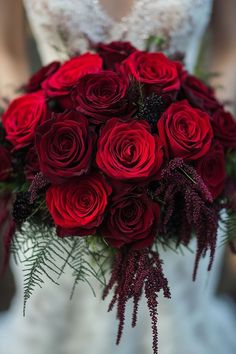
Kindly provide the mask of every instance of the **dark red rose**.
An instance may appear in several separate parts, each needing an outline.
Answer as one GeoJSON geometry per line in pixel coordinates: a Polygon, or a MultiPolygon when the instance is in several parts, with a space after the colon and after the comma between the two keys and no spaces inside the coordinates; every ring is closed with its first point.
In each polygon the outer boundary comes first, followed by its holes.
{"type": "Polygon", "coordinates": [[[102,68],[102,59],[96,54],[87,53],[80,56],[71,59],[67,61],[51,76],[41,85],[49,97],[56,97],[60,98],[60,102],[64,107],[70,105],[70,100],[68,96],[70,93],[72,88],[78,81],[81,77],[89,73],[99,72],[102,68]]]}
{"type": "Polygon", "coordinates": [[[222,145],[218,141],[213,143],[210,149],[206,155],[201,159],[196,161],[196,169],[198,173],[202,178],[205,184],[208,188],[212,195],[213,199],[214,199],[220,195],[224,188],[225,179],[226,175],[225,166],[225,160],[224,151],[222,145]]]}
{"type": "Polygon", "coordinates": [[[89,130],[88,122],[86,118],[77,112],[69,111],[55,116],[52,120],[47,121],[37,129],[36,136],[36,147],[39,159],[40,169],[43,174],[48,177],[51,182],[55,184],[64,182],[68,178],[72,178],[87,173],[89,169],[91,161],[93,147],[94,135],[89,130]]]}
{"type": "Polygon", "coordinates": [[[125,42],[115,41],[108,44],[104,44],[102,43],[98,44],[97,49],[98,54],[102,57],[105,69],[114,69],[116,65],[120,63],[124,60],[131,54],[137,50],[136,48],[132,46],[129,42],[125,42]]]}
{"type": "Polygon", "coordinates": [[[157,233],[158,224],[160,216],[160,208],[158,204],[153,202],[147,195],[146,192],[133,189],[126,193],[119,194],[113,196],[112,203],[108,210],[108,214],[101,232],[102,234],[110,245],[116,248],[120,248],[125,245],[130,245],[134,249],[140,249],[151,246],[157,233]]]}
{"type": "Polygon", "coordinates": [[[89,117],[89,121],[95,124],[103,123],[112,117],[117,116],[123,116],[129,113],[129,103],[126,96],[127,93],[128,83],[125,77],[114,72],[110,71],[103,71],[95,74],[89,74],[81,78],[73,92],[73,97],[76,110],[89,117]]]}
{"type": "Polygon", "coordinates": [[[13,144],[15,151],[23,147],[30,145],[34,140],[35,131],[37,126],[45,120],[47,116],[47,108],[43,91],[37,91],[39,92],[27,94],[16,99],[12,101],[7,111],[3,114],[2,119],[3,125],[6,132],[6,138],[13,144]]]}
{"type": "Polygon", "coordinates": [[[160,137],[164,145],[167,157],[172,158],[177,157],[190,160],[194,160],[198,159],[206,154],[210,148],[213,137],[213,134],[210,122],[210,118],[208,114],[198,109],[191,107],[188,102],[185,100],[173,104],[164,112],[157,124],[160,137]]]}
{"type": "Polygon", "coordinates": [[[220,104],[215,97],[213,89],[207,86],[200,80],[194,76],[190,75],[188,75],[185,79],[182,84],[182,88],[184,96],[183,98],[187,98],[191,105],[204,111],[208,111],[206,112],[211,113],[213,112],[220,107],[220,104]]]}
{"type": "Polygon", "coordinates": [[[11,156],[10,152],[4,147],[2,146],[0,146],[0,181],[4,181],[7,180],[10,176],[12,171],[11,156]]]}
{"type": "Polygon", "coordinates": [[[41,68],[32,76],[25,88],[28,93],[37,91],[41,89],[41,84],[53,74],[57,71],[60,66],[60,62],[54,61],[48,65],[41,68]]]}
{"type": "Polygon", "coordinates": [[[225,148],[229,148],[236,149],[236,122],[231,114],[231,113],[224,111],[224,109],[218,109],[220,110],[216,111],[212,117],[212,125],[215,136],[217,137],[225,148]]]}
{"type": "Polygon", "coordinates": [[[127,58],[124,62],[125,69],[139,82],[143,84],[155,85],[157,92],[163,92],[178,91],[180,87],[179,72],[179,68],[174,61],[169,60],[164,54],[160,53],[151,53],[136,51],[127,58]]]}
{"type": "Polygon", "coordinates": [[[104,217],[105,210],[108,203],[108,197],[111,192],[111,188],[100,175],[94,175],[92,176],[84,176],[76,180],[70,181],[62,185],[52,186],[47,190],[46,199],[47,206],[58,229],[58,235],[62,237],[67,236],[82,236],[94,234],[102,222],[104,217]]]}
{"type": "Polygon", "coordinates": [[[35,148],[33,145],[28,151],[25,158],[25,166],[24,171],[26,178],[29,182],[32,182],[36,174],[40,172],[39,161],[37,153],[35,148]]]}
{"type": "Polygon", "coordinates": [[[127,122],[125,122],[116,118],[114,118],[106,123],[102,130],[101,135],[98,141],[98,149],[96,158],[97,164],[102,171],[106,173],[109,177],[120,180],[142,180],[155,176],[160,169],[163,161],[163,147],[158,137],[151,134],[149,124],[144,121],[131,120],[127,122]]]}

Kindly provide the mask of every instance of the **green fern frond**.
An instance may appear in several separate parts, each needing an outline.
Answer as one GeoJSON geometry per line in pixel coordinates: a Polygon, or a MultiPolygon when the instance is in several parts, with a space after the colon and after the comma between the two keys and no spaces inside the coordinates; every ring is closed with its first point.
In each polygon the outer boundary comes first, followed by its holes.
{"type": "Polygon", "coordinates": [[[228,243],[236,240],[236,213],[232,211],[228,211],[227,214],[221,222],[220,224],[220,228],[223,233],[223,235],[221,244],[224,245],[228,243]]]}
{"type": "Polygon", "coordinates": [[[74,280],[72,285],[71,298],[73,295],[77,285],[81,282],[86,282],[95,295],[95,293],[90,281],[91,277],[96,278],[103,286],[107,283],[105,276],[110,264],[113,255],[101,237],[77,237],[59,238],[56,234],[55,228],[26,222],[16,234],[12,244],[12,253],[17,263],[20,262],[24,264],[24,300],[23,313],[25,314],[27,302],[33,293],[34,289],[38,287],[42,288],[46,278],[47,278],[57,285],[60,283],[60,279],[64,273],[66,268],[69,269],[74,280]]]}

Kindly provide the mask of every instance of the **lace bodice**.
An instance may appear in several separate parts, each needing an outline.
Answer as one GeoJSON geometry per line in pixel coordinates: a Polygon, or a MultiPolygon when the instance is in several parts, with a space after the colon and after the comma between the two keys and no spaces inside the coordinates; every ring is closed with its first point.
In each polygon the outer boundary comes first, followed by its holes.
{"type": "Polygon", "coordinates": [[[34,33],[41,57],[44,63],[57,59],[63,60],[79,51],[84,52],[90,49],[92,43],[102,42],[109,42],[113,40],[126,40],[131,42],[140,49],[145,49],[148,38],[153,35],[160,37],[163,41],[163,49],[169,53],[177,51],[185,54],[187,67],[191,70],[194,65],[202,35],[208,22],[210,15],[212,0],[133,0],[133,4],[128,14],[119,21],[114,20],[108,13],[99,0],[24,0],[29,19],[34,33]]]}

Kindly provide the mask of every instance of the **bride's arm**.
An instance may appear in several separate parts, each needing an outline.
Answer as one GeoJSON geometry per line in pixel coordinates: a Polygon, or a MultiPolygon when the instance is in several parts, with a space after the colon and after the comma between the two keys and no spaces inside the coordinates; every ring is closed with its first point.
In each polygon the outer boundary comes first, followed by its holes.
{"type": "Polygon", "coordinates": [[[21,0],[0,0],[0,97],[12,97],[14,94],[17,88],[23,84],[27,78],[29,73],[28,66],[26,46],[25,24],[23,8],[21,0]]]}
{"type": "Polygon", "coordinates": [[[230,101],[234,104],[226,104],[227,108],[233,111],[236,107],[236,39],[235,35],[236,31],[236,0],[215,0],[214,3],[211,33],[211,42],[212,44],[210,62],[210,70],[219,74],[219,76],[212,79],[212,83],[217,89],[217,94],[220,99],[224,101],[230,101]]]}

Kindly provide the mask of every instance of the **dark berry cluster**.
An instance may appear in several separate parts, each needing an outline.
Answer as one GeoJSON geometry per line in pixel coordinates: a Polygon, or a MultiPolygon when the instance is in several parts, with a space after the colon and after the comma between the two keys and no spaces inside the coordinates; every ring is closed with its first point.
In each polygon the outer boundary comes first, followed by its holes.
{"type": "Polygon", "coordinates": [[[169,97],[165,96],[160,96],[154,93],[150,96],[147,96],[140,107],[137,115],[139,119],[144,119],[149,122],[149,123],[153,128],[156,124],[156,123],[159,119],[165,110],[166,110],[170,103],[170,101],[169,97]]]}
{"type": "Polygon", "coordinates": [[[18,193],[14,204],[13,207],[13,218],[16,224],[18,225],[24,222],[30,215],[32,211],[32,206],[30,203],[30,193],[28,192],[22,192],[18,193]]]}

